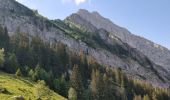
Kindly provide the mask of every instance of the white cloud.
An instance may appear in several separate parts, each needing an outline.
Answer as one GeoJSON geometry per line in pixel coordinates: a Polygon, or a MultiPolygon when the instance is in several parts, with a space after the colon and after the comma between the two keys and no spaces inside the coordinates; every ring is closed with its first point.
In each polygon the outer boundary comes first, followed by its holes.
{"type": "MultiPolygon", "coordinates": [[[[62,0],[62,3],[65,3],[63,4],[72,2],[75,3],[77,5],[79,5],[88,1],[90,2],[92,0],[62,0]]],[[[27,1],[28,0],[15,0],[21,3],[23,3],[27,1]]],[[[40,0],[40,1],[41,1],[42,0],[40,0]]]]}
{"type": "Polygon", "coordinates": [[[81,5],[79,4],[86,2],[88,0],[62,0],[63,3],[68,3],[73,2],[77,5],[81,5]]]}
{"type": "Polygon", "coordinates": [[[77,5],[78,5],[85,2],[87,0],[74,0],[77,5]]]}
{"type": "Polygon", "coordinates": [[[15,0],[19,2],[24,2],[26,0],[15,0]]]}

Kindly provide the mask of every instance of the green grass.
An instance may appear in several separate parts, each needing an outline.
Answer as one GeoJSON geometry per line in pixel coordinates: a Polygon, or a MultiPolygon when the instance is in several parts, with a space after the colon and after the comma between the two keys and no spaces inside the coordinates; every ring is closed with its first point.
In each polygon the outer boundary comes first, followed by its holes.
{"type": "MultiPolygon", "coordinates": [[[[4,72],[0,72],[0,89],[6,89],[6,92],[4,93],[0,93],[0,100],[13,100],[12,98],[15,96],[20,96],[22,95],[25,99],[26,100],[34,100],[36,99],[35,95],[35,91],[36,87],[34,86],[38,83],[35,83],[24,78],[19,78],[15,77],[15,75],[3,73],[4,72]]],[[[49,98],[51,99],[46,99],[46,97],[43,97],[42,100],[66,100],[65,98],[54,92],[50,90],[50,93],[49,98]]]]}

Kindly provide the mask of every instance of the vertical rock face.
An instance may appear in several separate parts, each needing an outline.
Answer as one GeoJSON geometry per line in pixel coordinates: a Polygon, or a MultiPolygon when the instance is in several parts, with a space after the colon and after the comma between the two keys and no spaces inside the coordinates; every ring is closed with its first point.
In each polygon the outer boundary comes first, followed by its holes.
{"type": "Polygon", "coordinates": [[[88,54],[94,57],[99,63],[121,68],[125,72],[130,76],[144,80],[147,80],[154,84],[154,85],[168,87],[168,84],[170,84],[170,78],[168,78],[170,74],[169,70],[170,52],[165,48],[155,44],[143,38],[133,35],[125,29],[114,24],[109,20],[101,16],[96,12],[91,13],[85,10],[81,9],[79,12],[75,13],[68,17],[63,21],[60,20],[52,21],[45,18],[24,6],[18,3],[14,0],[0,0],[0,25],[6,26],[10,34],[13,35],[19,28],[21,32],[28,33],[30,36],[39,35],[45,40],[51,43],[52,42],[59,41],[67,45],[69,49],[75,52],[83,51],[88,52],[88,54]]]}
{"type": "Polygon", "coordinates": [[[18,3],[14,0],[0,0],[0,9],[3,10],[8,10],[8,11],[22,14],[29,15],[33,14],[33,12],[31,10],[24,6],[18,3]]]}

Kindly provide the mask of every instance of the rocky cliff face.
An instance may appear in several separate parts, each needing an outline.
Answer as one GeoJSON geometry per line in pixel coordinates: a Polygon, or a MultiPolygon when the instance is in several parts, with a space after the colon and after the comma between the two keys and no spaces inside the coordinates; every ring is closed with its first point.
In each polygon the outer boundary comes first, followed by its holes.
{"type": "Polygon", "coordinates": [[[126,29],[118,26],[111,22],[110,20],[103,17],[96,12],[93,12],[91,13],[86,10],[81,9],[81,10],[78,11],[77,14],[89,22],[97,28],[99,29],[102,28],[106,30],[119,38],[124,42],[143,53],[145,55],[151,60],[155,63],[163,67],[168,72],[170,72],[170,55],[170,51],[167,49],[146,39],[143,38],[132,34],[126,29]]]}
{"type": "Polygon", "coordinates": [[[170,83],[170,79],[169,76],[170,74],[168,65],[170,65],[168,61],[170,58],[170,52],[165,48],[155,44],[143,38],[133,35],[127,30],[116,25],[107,19],[102,17],[96,12],[90,13],[86,10],[82,10],[68,17],[64,21],[58,20],[54,20],[52,21],[45,18],[24,6],[18,3],[14,0],[0,0],[0,24],[8,29],[10,35],[12,35],[19,30],[19,31],[23,32],[28,33],[30,37],[34,35],[39,35],[45,40],[51,43],[55,43],[59,41],[65,44],[73,51],[78,52],[83,50],[86,54],[90,55],[96,59],[99,63],[104,64],[111,66],[120,68],[130,76],[144,80],[147,80],[155,85],[164,87],[168,87],[170,83]]]}

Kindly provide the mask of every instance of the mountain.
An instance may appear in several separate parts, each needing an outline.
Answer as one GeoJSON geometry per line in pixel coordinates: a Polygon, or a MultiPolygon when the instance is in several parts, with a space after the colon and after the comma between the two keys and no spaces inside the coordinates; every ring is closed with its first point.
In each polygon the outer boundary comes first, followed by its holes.
{"type": "Polygon", "coordinates": [[[86,10],[81,9],[76,13],[70,15],[64,20],[50,20],[38,14],[38,12],[30,9],[20,4],[14,0],[0,0],[0,25],[7,28],[10,36],[14,35],[17,31],[23,32],[28,34],[30,38],[34,36],[39,36],[45,41],[49,42],[50,44],[54,44],[57,42],[61,42],[65,44],[70,50],[74,52],[78,52],[83,51],[85,54],[90,55],[100,64],[107,65],[113,67],[120,68],[130,77],[148,81],[149,82],[156,86],[169,87],[170,81],[169,74],[170,76],[170,67],[169,69],[170,61],[169,63],[170,57],[170,51],[167,49],[148,40],[138,36],[133,35],[126,29],[114,24],[110,20],[103,17],[95,11],[91,13],[86,10]]]}
{"type": "Polygon", "coordinates": [[[119,38],[124,42],[131,46],[131,47],[135,48],[139,51],[143,53],[145,55],[156,64],[162,66],[168,72],[170,71],[169,64],[170,66],[170,61],[169,63],[170,57],[170,51],[166,48],[157,44],[154,43],[144,38],[134,35],[131,33],[126,29],[118,26],[113,23],[108,19],[103,17],[99,14],[96,12],[89,13],[88,11],[82,9],[78,11],[77,14],[82,17],[82,18],[86,20],[96,27],[97,29],[101,29],[102,28],[106,30],[119,38]]]}

